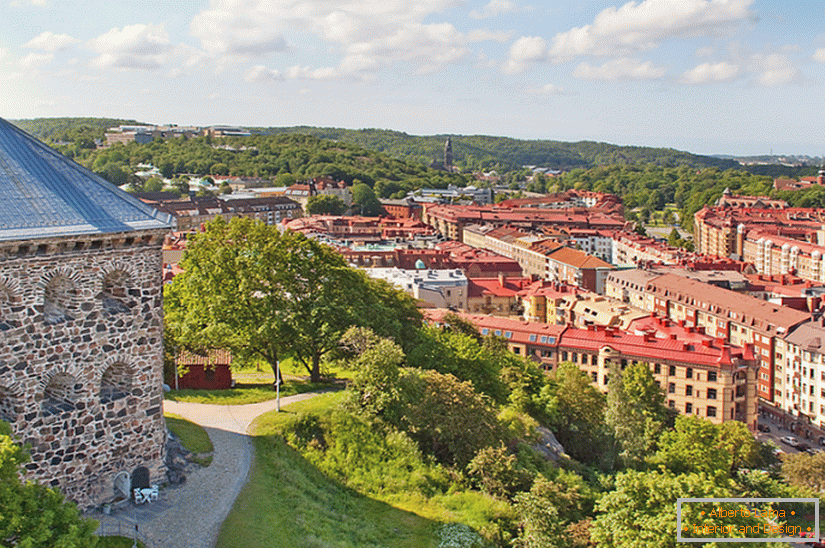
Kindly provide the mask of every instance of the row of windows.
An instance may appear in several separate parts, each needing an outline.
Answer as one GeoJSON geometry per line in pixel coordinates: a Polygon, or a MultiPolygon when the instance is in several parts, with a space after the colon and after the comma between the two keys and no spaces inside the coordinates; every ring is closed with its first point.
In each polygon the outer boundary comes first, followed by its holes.
{"type": "MultiPolygon", "coordinates": [[[[693,385],[685,385],[685,396],[694,396],[697,398],[701,398],[701,391],[697,390],[694,395],[693,385]]],[[[717,389],[707,389],[706,394],[707,399],[717,399],[717,389]]],[[[675,383],[669,383],[668,388],[668,393],[675,394],[676,392],[676,387],[675,383]]]]}
{"type": "MultiPolygon", "coordinates": [[[[74,376],[64,373],[58,373],[52,377],[42,391],[35,395],[35,400],[39,403],[45,417],[74,410],[83,391],[83,385],[76,380],[74,376]]],[[[98,398],[103,405],[126,397],[132,392],[132,371],[128,366],[122,363],[116,363],[106,369],[103,374],[98,393],[98,398]]],[[[19,398],[6,388],[0,387],[0,419],[10,422],[14,422],[21,412],[19,406],[19,398]]]]}
{"type": "MultiPolygon", "coordinates": [[[[710,417],[717,417],[717,407],[713,406],[708,406],[705,412],[705,416],[710,417]]],[[[685,404],[684,412],[687,414],[694,414],[694,410],[693,405],[690,401],[685,404]]],[[[676,408],[675,400],[669,400],[668,403],[669,407],[676,408]]],[[[701,416],[701,411],[700,407],[695,409],[695,414],[701,416]]]]}
{"type": "MultiPolygon", "coordinates": [[[[78,300],[80,293],[74,279],[66,275],[58,274],[51,277],[43,291],[43,322],[52,325],[75,319],[79,305],[78,300]]],[[[122,270],[113,270],[104,276],[102,282],[102,291],[99,296],[103,310],[112,315],[127,313],[136,305],[136,299],[139,294],[138,290],[132,289],[132,280],[128,273],[122,270]]],[[[0,323],[8,326],[14,321],[9,311],[16,299],[14,294],[10,288],[0,285],[0,323]]]]}

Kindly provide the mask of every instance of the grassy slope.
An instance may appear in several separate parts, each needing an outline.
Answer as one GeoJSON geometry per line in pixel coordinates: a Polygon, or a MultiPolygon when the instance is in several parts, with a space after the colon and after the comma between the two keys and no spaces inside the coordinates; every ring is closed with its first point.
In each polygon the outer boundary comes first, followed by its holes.
{"type": "MultiPolygon", "coordinates": [[[[218,540],[218,548],[252,548],[277,546],[354,548],[391,547],[427,548],[436,546],[435,533],[438,523],[361,495],[328,479],[279,437],[260,435],[255,438],[255,462],[248,482],[224,524],[218,540]]],[[[328,394],[295,404],[290,410],[321,408],[340,398],[341,394],[328,394]]],[[[278,414],[267,414],[253,424],[253,431],[264,433],[278,420],[278,414]]]]}
{"type": "MultiPolygon", "coordinates": [[[[169,413],[164,414],[167,426],[180,441],[184,448],[196,455],[214,452],[214,447],[205,430],[200,426],[179,416],[169,413]]],[[[203,466],[208,466],[212,461],[212,455],[204,457],[196,457],[194,461],[203,466]]]]}

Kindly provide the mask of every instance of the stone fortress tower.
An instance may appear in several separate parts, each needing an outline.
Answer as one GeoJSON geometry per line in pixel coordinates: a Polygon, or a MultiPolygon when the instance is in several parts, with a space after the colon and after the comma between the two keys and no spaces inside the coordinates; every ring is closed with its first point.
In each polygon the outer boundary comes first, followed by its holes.
{"type": "Polygon", "coordinates": [[[171,218],[144,204],[0,118],[0,419],[10,424],[17,440],[30,446],[31,460],[26,466],[26,477],[57,488],[85,509],[113,499],[115,474],[146,467],[153,482],[163,481],[166,433],[162,409],[162,240],[171,227],[171,218]]]}

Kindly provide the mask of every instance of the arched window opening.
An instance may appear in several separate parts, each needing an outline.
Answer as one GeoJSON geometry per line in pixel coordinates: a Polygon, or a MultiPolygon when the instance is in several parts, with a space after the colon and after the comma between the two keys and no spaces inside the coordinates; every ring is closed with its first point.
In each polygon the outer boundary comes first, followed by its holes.
{"type": "Polygon", "coordinates": [[[104,310],[112,315],[130,312],[131,307],[133,304],[130,299],[129,290],[131,283],[131,279],[128,273],[122,270],[115,270],[106,274],[103,281],[102,304],[104,310]]]}
{"type": "Polygon", "coordinates": [[[12,329],[13,325],[11,318],[12,298],[12,292],[4,285],[0,284],[0,332],[12,329]]]}
{"type": "Polygon", "coordinates": [[[43,311],[45,323],[52,325],[75,319],[71,314],[74,305],[74,301],[77,297],[77,290],[71,279],[63,276],[56,276],[50,280],[45,289],[44,294],[44,309],[43,311]]]}
{"type": "Polygon", "coordinates": [[[101,379],[100,396],[101,403],[108,403],[128,396],[131,391],[132,385],[132,378],[131,371],[127,365],[119,362],[108,367],[104,372],[101,379]]]}
{"type": "Polygon", "coordinates": [[[74,410],[78,394],[82,388],[71,375],[60,373],[52,377],[43,392],[41,404],[45,415],[54,415],[74,410]]]}

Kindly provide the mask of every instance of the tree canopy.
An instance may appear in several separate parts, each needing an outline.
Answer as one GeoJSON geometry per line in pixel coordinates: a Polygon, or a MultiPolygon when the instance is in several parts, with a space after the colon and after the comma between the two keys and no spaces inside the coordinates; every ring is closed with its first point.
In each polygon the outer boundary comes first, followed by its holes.
{"type": "Polygon", "coordinates": [[[204,232],[192,236],[181,264],[183,270],[166,289],[167,323],[171,337],[179,344],[191,348],[226,347],[241,356],[263,358],[273,367],[278,359],[291,356],[306,367],[313,382],[320,380],[321,359],[337,346],[342,334],[352,325],[381,324],[376,330],[388,336],[398,335],[409,322],[415,322],[417,312],[407,296],[383,285],[371,282],[363,273],[350,268],[332,248],[294,232],[280,232],[277,227],[244,218],[234,218],[228,223],[220,217],[206,225],[204,232]],[[375,311],[387,315],[375,317],[375,311]]]}
{"type": "Polygon", "coordinates": [[[35,548],[85,548],[97,546],[97,537],[93,535],[98,525],[95,521],[82,518],[76,504],[65,501],[63,496],[59,491],[36,483],[20,480],[19,474],[21,467],[28,459],[28,455],[7,435],[0,433],[0,546],[35,548]]]}

